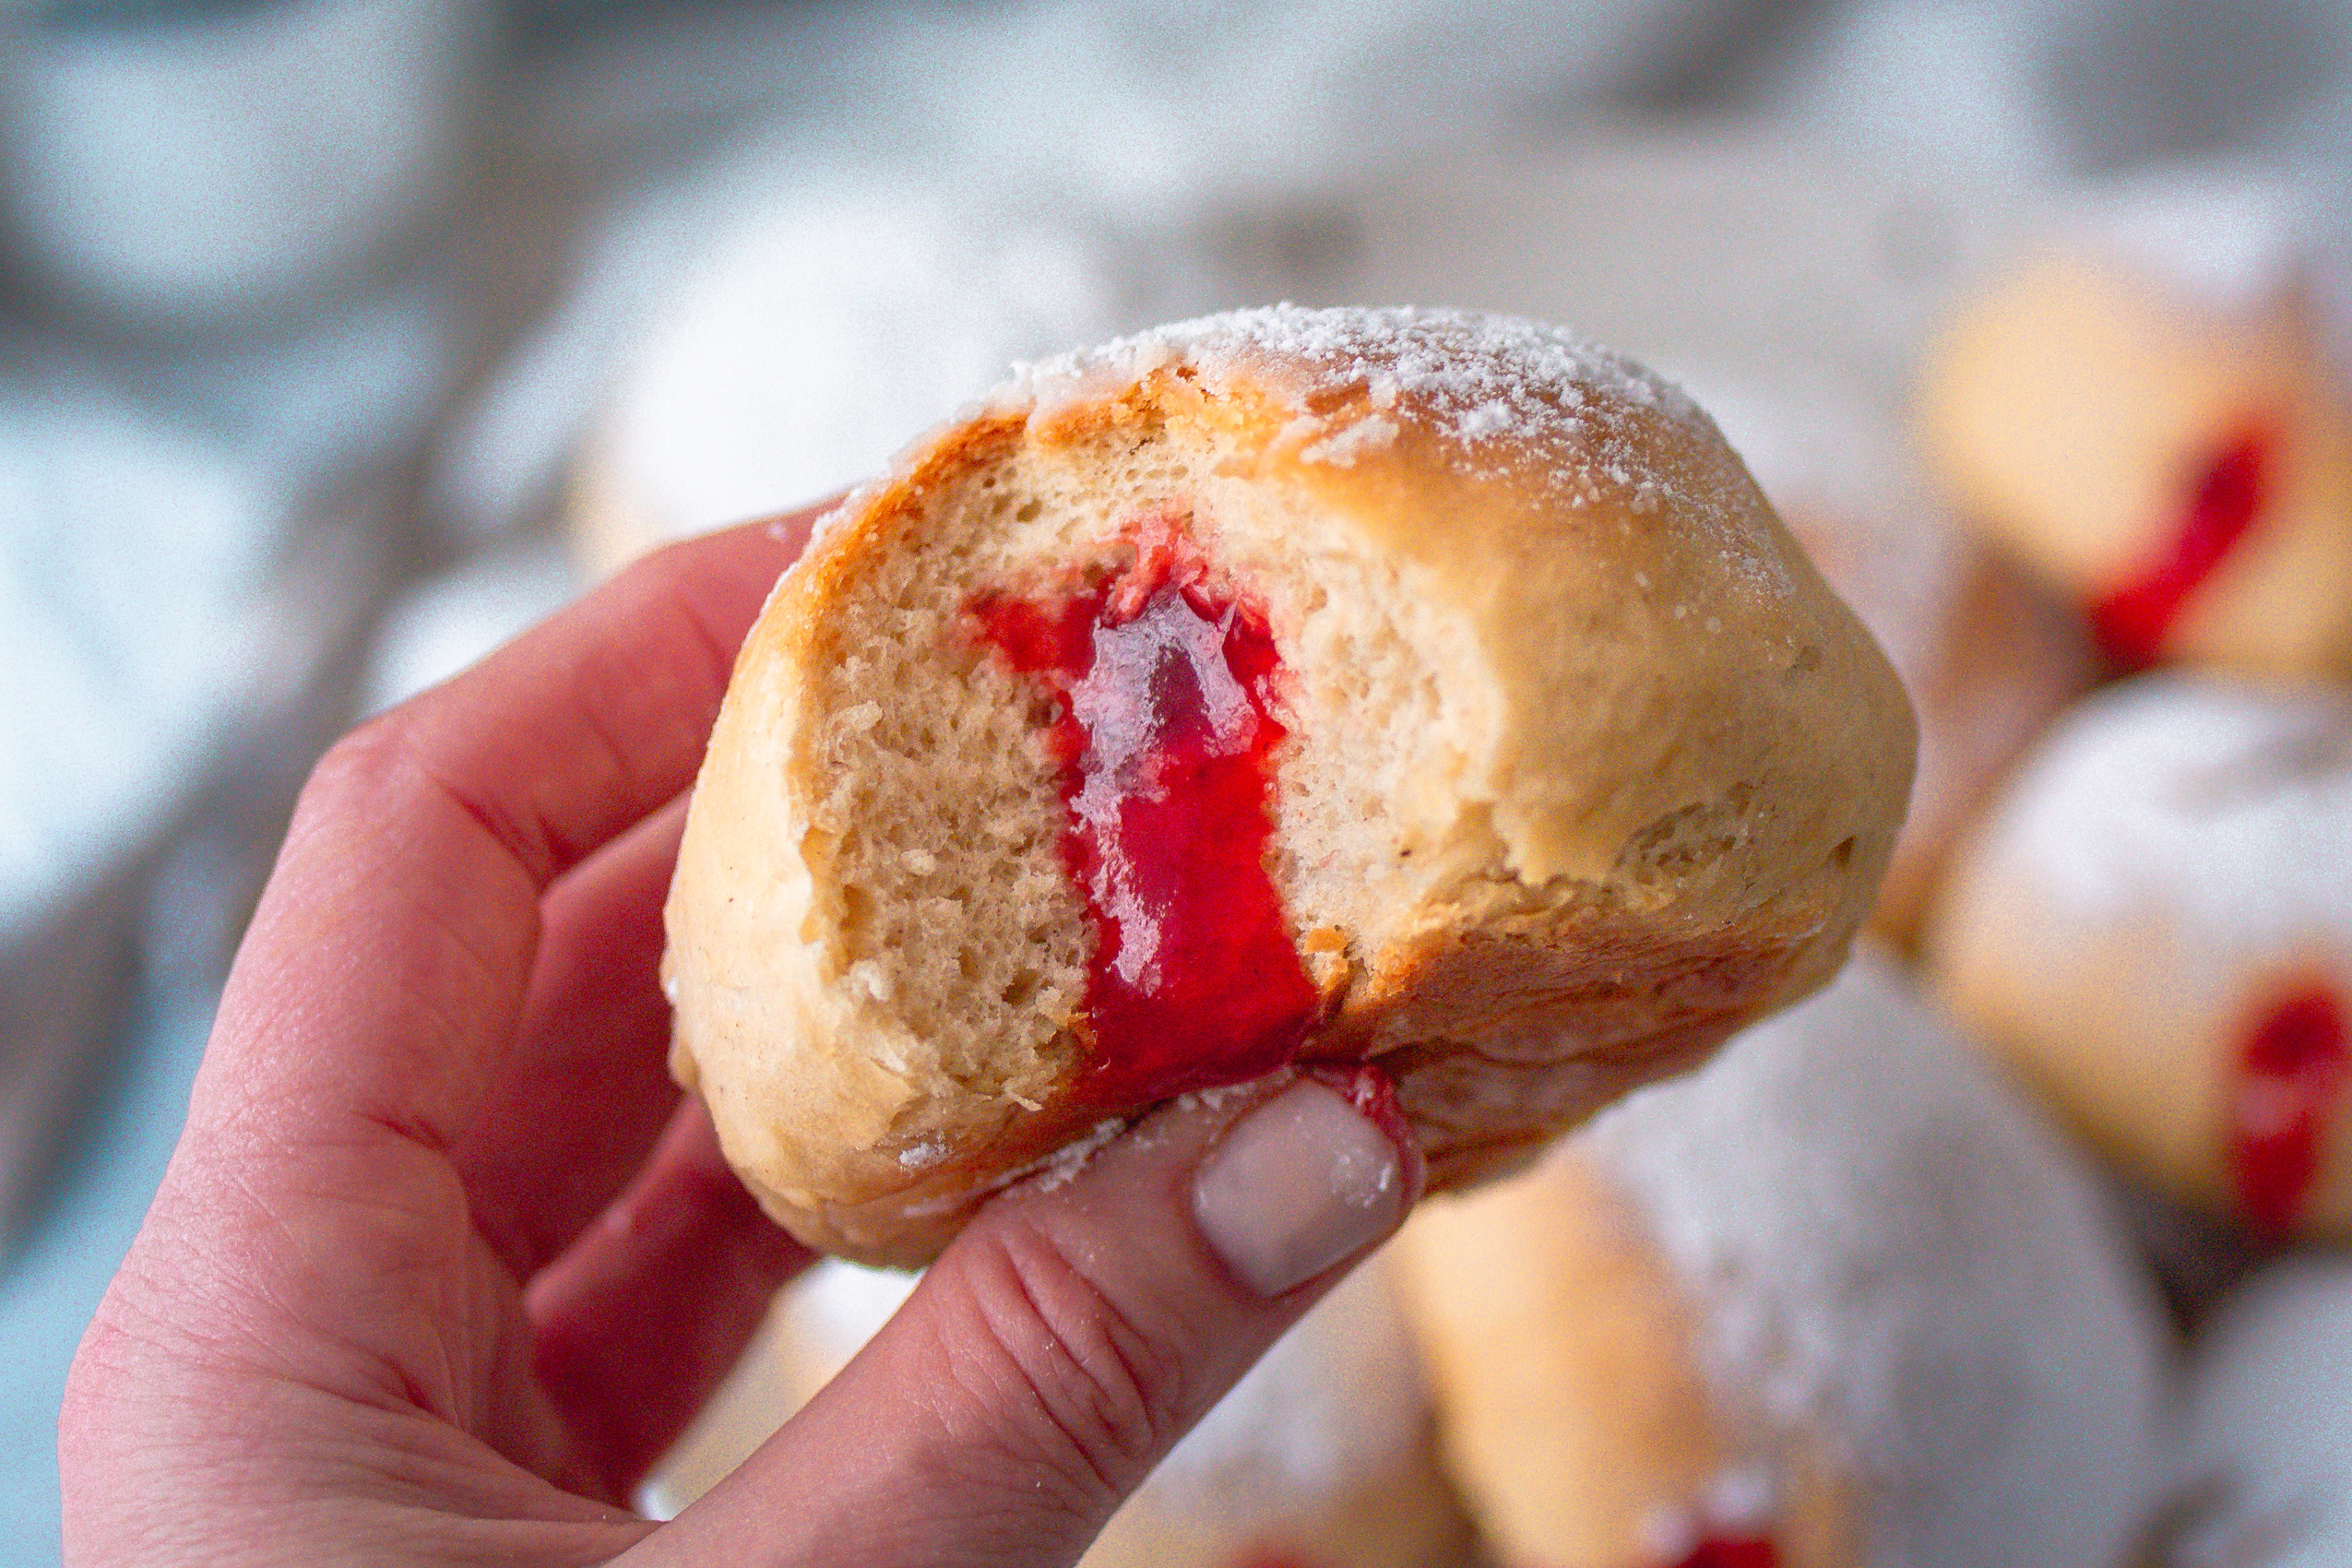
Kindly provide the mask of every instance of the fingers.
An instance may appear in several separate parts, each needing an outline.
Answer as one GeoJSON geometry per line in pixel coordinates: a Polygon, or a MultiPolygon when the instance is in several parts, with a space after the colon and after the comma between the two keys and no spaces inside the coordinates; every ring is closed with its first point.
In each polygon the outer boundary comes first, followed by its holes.
{"type": "Polygon", "coordinates": [[[646,1562],[929,1564],[1074,1562],[1118,1504],[1167,1450],[1337,1277],[1400,1223],[1420,1182],[1419,1165],[1376,1073],[1348,1084],[1298,1077],[1179,1103],[1109,1145],[1070,1181],[1039,1180],[991,1204],[932,1269],[907,1305],[838,1378],[742,1468],[640,1550],[646,1562]]]}
{"type": "Polygon", "coordinates": [[[626,1498],[644,1473],[678,1436],[736,1361],[778,1289],[814,1256],[765,1216],[721,1156],[708,1116],[697,1100],[682,1104],[640,1178],[529,1289],[525,1305],[535,1333],[534,1370],[574,1436],[576,1454],[616,1498],[626,1498]]]}
{"type": "Polygon", "coordinates": [[[477,1115],[452,1151],[478,1230],[518,1281],[527,1281],[568,1245],[637,1173],[681,1099],[666,1066],[671,1016],[658,979],[663,935],[661,910],[685,812],[683,798],[624,834],[558,882],[541,903],[542,936],[517,1035],[477,1115]]]}
{"type": "Polygon", "coordinates": [[[520,1016],[539,931],[540,894],[556,875],[677,794],[691,781],[739,644],[774,579],[805,539],[807,516],[696,540],[657,554],[460,677],[365,727],[334,749],[311,778],[232,979],[191,1125],[213,1113],[258,1117],[283,1137],[369,1123],[445,1149],[469,1120],[520,1016]]]}

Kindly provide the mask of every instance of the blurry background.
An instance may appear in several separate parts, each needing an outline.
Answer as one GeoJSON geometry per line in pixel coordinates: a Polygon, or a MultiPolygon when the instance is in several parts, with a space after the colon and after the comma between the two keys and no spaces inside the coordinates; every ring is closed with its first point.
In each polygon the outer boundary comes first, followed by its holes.
{"type": "Polygon", "coordinates": [[[352,719],[455,669],[655,536],[800,504],[837,489],[1022,358],[1174,315],[1282,297],[1482,304],[1527,296],[1574,301],[1585,324],[1680,368],[1805,373],[1897,416],[1917,338],[1980,258],[2093,190],[2227,191],[2174,217],[2192,243],[2226,255],[2254,211],[2316,254],[2340,254],[2352,127],[2352,15],[2336,0],[1531,0],[1336,3],[656,4],[614,0],[0,0],[0,1560],[55,1559],[54,1406],[73,1346],[163,1166],[237,930],[309,760],[352,719]]]}

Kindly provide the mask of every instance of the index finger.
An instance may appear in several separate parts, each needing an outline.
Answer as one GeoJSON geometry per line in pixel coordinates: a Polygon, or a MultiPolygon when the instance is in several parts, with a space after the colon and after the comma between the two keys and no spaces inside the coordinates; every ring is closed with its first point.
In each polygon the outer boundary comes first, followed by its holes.
{"type": "Polygon", "coordinates": [[[456,679],[372,721],[335,746],[312,775],[232,973],[192,1113],[291,1115],[316,1125],[359,1118],[443,1151],[469,1121],[512,1035],[537,950],[540,897],[554,877],[678,794],[691,782],[742,642],[775,579],[798,553],[816,514],[812,510],[715,534],[660,551],[456,679]]]}

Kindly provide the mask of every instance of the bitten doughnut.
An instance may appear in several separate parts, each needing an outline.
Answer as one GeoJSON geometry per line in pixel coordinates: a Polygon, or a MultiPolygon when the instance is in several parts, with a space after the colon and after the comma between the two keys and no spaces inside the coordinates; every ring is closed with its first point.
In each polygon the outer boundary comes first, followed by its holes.
{"type": "MultiPolygon", "coordinates": [[[[1468,1560],[1469,1525],[1439,1467],[1428,1394],[1398,1309],[1385,1259],[1375,1259],[1349,1276],[1293,1327],[1175,1448],[1116,1515],[1083,1560],[1083,1568],[1452,1568],[1468,1560]]],[[[656,1473],[647,1499],[661,1516],[671,1516],[740,1464],[853,1357],[914,1287],[912,1277],[826,1260],[785,1290],[737,1371],[656,1473]]]]}
{"type": "Polygon", "coordinates": [[[1775,396],[1732,377],[1698,383],[1704,400],[1814,565],[1872,632],[1903,681],[1919,722],[1918,768],[1909,806],[1870,926],[1900,945],[1913,941],[1954,844],[2015,758],[2061,708],[2096,683],[2099,660],[2072,615],[1963,529],[1928,482],[1895,415],[1829,386],[1790,381],[1775,396]]]}
{"type": "Polygon", "coordinates": [[[1422,1206],[1397,1242],[1400,1274],[1440,1412],[1442,1446],[1503,1568],[1938,1568],[2116,1562],[2153,1488],[2162,1360],[2157,1314],[2085,1170],[1907,992],[1883,962],[1862,955],[1826,993],[1740,1038],[1698,1073],[1633,1095],[1512,1181],[1422,1206]]]}
{"type": "Polygon", "coordinates": [[[2352,671],[2352,410],[2328,377],[2308,314],[2291,286],[2225,291],[2192,287],[2116,246],[2080,244],[2059,248],[2002,281],[1957,318],[1928,362],[1920,404],[1924,444],[1966,514],[1999,547],[2082,609],[2112,662],[2127,671],[2180,660],[2270,675],[2352,671]]]}
{"type": "Polygon", "coordinates": [[[1927,960],[1945,1002],[2117,1162],[2160,1191],[2233,1216],[2263,1231],[2352,1237],[2352,695],[2337,688],[2284,691],[2212,678],[2168,674],[2116,686],[2070,713],[2021,770],[1955,870],[1929,932],[1927,960]]]}
{"type": "Polygon", "coordinates": [[[1899,683],[1866,632],[1822,583],[1704,414],[1668,384],[1550,327],[1454,313],[1277,308],[1175,326],[1029,371],[837,510],[778,588],[742,651],[695,793],[667,914],[675,1072],[707,1099],[729,1157],[776,1218],[811,1244],[874,1263],[932,1256],[987,1191],[1169,1098],[1298,1066],[1377,1062],[1439,1187],[1503,1170],[1630,1087],[1694,1062],[1745,1021],[1825,981],[1873,897],[1908,786],[1914,733],[1899,683]]]}

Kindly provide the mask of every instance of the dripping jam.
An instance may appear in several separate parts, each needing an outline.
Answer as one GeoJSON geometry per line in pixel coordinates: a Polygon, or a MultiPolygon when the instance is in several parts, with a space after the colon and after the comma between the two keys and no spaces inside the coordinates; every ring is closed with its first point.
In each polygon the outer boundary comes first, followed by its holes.
{"type": "Polygon", "coordinates": [[[2324,1137],[2352,1071],[2343,1009],[2333,991],[2316,985],[2270,1007],[2249,1032],[2240,1050],[2237,1087],[2230,1110],[2227,1154],[2240,1213],[2257,1229],[2275,1234],[2287,1229],[2301,1216],[2319,1170],[2324,1137]]]}
{"type": "Polygon", "coordinates": [[[1291,1061],[1317,1013],[1319,996],[1301,966],[1264,860],[1269,844],[1273,753],[1287,732],[1274,715],[1279,657],[1263,615],[1235,596],[1213,591],[1170,518],[1139,528],[1135,564],[1110,580],[1048,600],[984,593],[968,607],[981,637],[1020,672],[1042,678],[1055,696],[1051,738],[1067,818],[1062,853],[1085,902],[1094,941],[1085,1005],[1093,1051],[1077,1092],[1104,1106],[1130,1104],[1258,1077],[1291,1061]]]}
{"type": "Polygon", "coordinates": [[[2268,498],[2275,441],[2266,431],[2251,427],[2227,440],[2195,474],[2180,527],[2169,540],[2167,553],[2139,578],[2108,594],[2090,607],[2091,625],[2104,653],[2118,669],[2128,673],[2150,668],[2159,661],[2167,637],[2192,597],[2251,529],[2268,498]]]}

